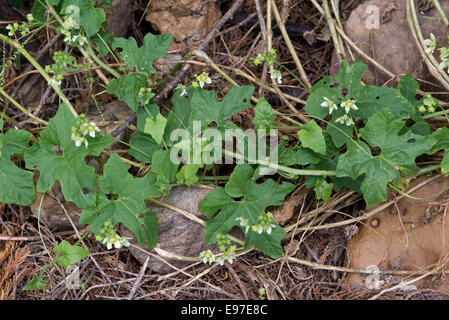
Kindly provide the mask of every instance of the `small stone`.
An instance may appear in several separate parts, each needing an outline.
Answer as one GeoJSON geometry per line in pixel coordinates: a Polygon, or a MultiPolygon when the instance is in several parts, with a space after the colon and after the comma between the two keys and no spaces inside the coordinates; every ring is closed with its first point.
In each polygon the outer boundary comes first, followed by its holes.
{"type": "MultiPolygon", "coordinates": [[[[150,209],[158,215],[158,239],[159,247],[164,250],[178,255],[185,256],[198,257],[200,252],[204,250],[204,242],[205,228],[201,225],[187,218],[180,213],[170,209],[148,202],[147,204],[150,209]]],[[[184,210],[204,220],[207,218],[198,210],[198,205],[211,190],[197,187],[186,188],[185,186],[173,188],[170,193],[163,201],[168,204],[184,210]]],[[[159,259],[150,256],[148,267],[157,273],[166,274],[175,270],[159,259]]],[[[133,247],[129,247],[130,252],[139,262],[143,264],[147,256],[147,254],[133,247]]],[[[128,230],[124,227],[120,226],[119,230],[122,236],[126,236],[132,238],[131,243],[137,244],[136,237],[128,230]]],[[[162,258],[180,269],[192,262],[182,261],[162,258]]],[[[144,247],[144,249],[153,252],[150,248],[144,247]]]]}

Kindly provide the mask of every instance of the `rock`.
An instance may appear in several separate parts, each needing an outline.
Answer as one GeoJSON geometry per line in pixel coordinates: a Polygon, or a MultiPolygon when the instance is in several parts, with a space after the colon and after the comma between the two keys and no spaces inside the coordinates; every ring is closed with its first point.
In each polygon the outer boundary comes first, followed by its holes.
{"type": "MultiPolygon", "coordinates": [[[[358,47],[395,75],[411,74],[416,78],[431,81],[435,81],[425,65],[410,31],[406,11],[406,1],[400,0],[369,0],[362,4],[353,11],[344,26],[345,32],[358,47]],[[379,29],[374,28],[375,18],[375,8],[379,8],[379,29]]],[[[428,16],[439,17],[434,19],[424,18],[418,14],[419,22],[423,36],[426,40],[432,32],[440,45],[446,43],[446,29],[436,9],[432,8],[424,13],[428,16]]],[[[362,79],[369,84],[381,85],[391,79],[365,61],[370,66],[362,79]]],[[[449,1],[441,1],[444,12],[449,12],[449,1]]],[[[439,57],[439,53],[435,50],[435,56],[439,57]]]]}
{"type": "MultiPolygon", "coordinates": [[[[57,182],[53,189],[52,196],[49,192],[45,195],[40,211],[40,220],[51,229],[58,230],[65,230],[73,228],[63,208],[56,199],[57,196],[58,198],[70,216],[76,227],[79,228],[78,222],[81,211],[74,203],[65,201],[61,192],[59,183],[57,182]]],[[[30,207],[33,215],[37,220],[42,196],[42,193],[37,193],[36,201],[30,207]]]]}
{"type": "MultiPolygon", "coordinates": [[[[434,267],[442,263],[449,253],[449,217],[446,213],[449,192],[445,192],[438,197],[438,193],[445,190],[449,187],[449,179],[437,178],[412,193],[412,197],[425,198],[424,200],[416,200],[406,197],[397,202],[400,213],[399,215],[394,205],[378,213],[364,224],[359,226],[359,231],[348,243],[348,259],[351,268],[360,269],[377,268],[381,270],[421,270],[425,268],[434,267]]],[[[439,283],[431,282],[441,276],[434,276],[413,284],[419,286],[449,292],[449,280],[439,283]]],[[[365,286],[368,278],[364,275],[354,273],[348,275],[344,282],[351,284],[365,286]]],[[[378,279],[384,286],[401,281],[402,277],[383,275],[378,279]]],[[[423,176],[413,181],[410,187],[430,178],[427,176],[423,176]]]]}
{"type": "Polygon", "coordinates": [[[173,50],[190,46],[195,42],[204,38],[207,34],[216,24],[221,15],[217,0],[152,0],[146,17],[146,21],[150,22],[160,33],[165,34],[169,33],[173,35],[174,41],[169,50],[173,50]]]}
{"type": "Polygon", "coordinates": [[[110,8],[104,8],[107,16],[107,29],[114,34],[115,37],[126,37],[129,29],[131,25],[132,18],[133,0],[114,0],[110,8]]]}
{"type": "MultiPolygon", "coordinates": [[[[158,217],[158,240],[160,248],[178,255],[196,257],[204,249],[204,240],[205,228],[196,222],[192,221],[176,211],[147,202],[148,206],[158,217]]],[[[186,187],[177,187],[172,189],[169,196],[162,200],[166,203],[187,211],[204,220],[205,216],[198,210],[198,205],[211,190],[195,187],[188,188],[186,187]]],[[[163,274],[174,271],[175,270],[160,260],[150,256],[148,267],[154,271],[163,274]]],[[[130,252],[137,260],[143,264],[147,256],[144,252],[132,247],[129,247],[130,252]]],[[[132,238],[131,242],[137,244],[136,238],[132,233],[122,226],[120,226],[119,230],[121,234],[132,238]]],[[[175,266],[180,268],[189,264],[189,262],[174,260],[163,258],[175,266]]],[[[152,249],[144,248],[149,251],[152,249]]]]}

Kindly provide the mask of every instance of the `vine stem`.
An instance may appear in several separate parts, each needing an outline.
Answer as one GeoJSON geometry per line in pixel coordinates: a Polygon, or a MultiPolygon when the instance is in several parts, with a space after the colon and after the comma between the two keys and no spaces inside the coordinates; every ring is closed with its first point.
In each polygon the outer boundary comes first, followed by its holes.
{"type": "Polygon", "coordinates": [[[4,96],[7,99],[16,107],[25,114],[30,117],[42,124],[46,126],[48,126],[48,122],[44,120],[41,119],[33,114],[14,99],[6,93],[2,87],[0,87],[0,94],[4,96]]]}
{"type": "MultiPolygon", "coordinates": [[[[284,166],[274,163],[262,160],[253,160],[255,164],[265,166],[277,171],[280,171],[294,175],[313,176],[335,176],[337,171],[331,170],[310,170],[296,169],[284,166]]],[[[244,156],[225,149],[223,149],[223,153],[228,156],[233,157],[239,160],[247,160],[244,156]]]]}
{"type": "Polygon", "coordinates": [[[59,86],[51,81],[52,78],[50,76],[26,49],[18,42],[7,37],[7,36],[0,34],[0,40],[4,41],[13,47],[18,50],[18,52],[24,56],[39,72],[67,106],[74,116],[78,118],[78,114],[72,105],[59,86]]]}
{"type": "Polygon", "coordinates": [[[297,55],[289,36],[278,10],[276,4],[274,0],[271,0],[271,8],[282,35],[288,48],[291,55],[292,56],[301,78],[300,84],[303,85],[306,90],[311,94],[311,85],[302,65],[297,55]]]}
{"type": "MultiPolygon", "coordinates": [[[[60,25],[63,25],[63,21],[62,19],[48,0],[45,0],[46,4],[47,7],[51,14],[53,15],[60,25]]],[[[88,52],[81,47],[77,47],[81,53],[89,62],[93,64],[91,57],[88,52]]],[[[109,82],[107,78],[103,73],[101,70],[97,69],[95,70],[97,74],[105,83],[106,84],[109,82]]],[[[104,67],[104,63],[100,66],[104,67]]],[[[101,59],[96,58],[99,60],[101,59]]]]}

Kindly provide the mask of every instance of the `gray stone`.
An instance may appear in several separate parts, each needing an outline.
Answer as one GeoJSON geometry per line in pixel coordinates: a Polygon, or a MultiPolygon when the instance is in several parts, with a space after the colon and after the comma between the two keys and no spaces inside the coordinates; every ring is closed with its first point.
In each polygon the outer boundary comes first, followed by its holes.
{"type": "MultiPolygon", "coordinates": [[[[150,209],[158,215],[158,240],[160,248],[164,250],[178,255],[196,257],[204,248],[204,240],[205,228],[198,223],[191,220],[185,217],[180,213],[170,209],[148,202],[147,204],[150,209]]],[[[204,220],[207,218],[198,210],[198,205],[211,190],[197,187],[188,188],[183,186],[173,188],[170,193],[163,201],[164,202],[186,211],[204,220]]],[[[163,274],[174,271],[175,270],[159,259],[150,256],[148,267],[154,271],[163,274]]],[[[143,264],[148,254],[130,246],[130,252],[137,260],[143,264]]],[[[181,261],[164,258],[164,259],[180,269],[192,262],[181,261]]],[[[132,238],[131,242],[137,244],[136,237],[124,227],[120,226],[119,230],[121,234],[132,238]]],[[[144,247],[144,249],[153,252],[150,248],[144,247]]]]}

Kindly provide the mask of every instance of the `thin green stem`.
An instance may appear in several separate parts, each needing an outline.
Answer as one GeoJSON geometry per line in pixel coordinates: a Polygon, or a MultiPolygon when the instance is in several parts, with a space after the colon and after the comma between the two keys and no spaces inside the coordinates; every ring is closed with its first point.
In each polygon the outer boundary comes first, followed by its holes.
{"type": "Polygon", "coordinates": [[[53,82],[50,76],[34,58],[28,52],[20,43],[7,37],[7,36],[0,34],[0,40],[4,41],[19,51],[19,53],[23,55],[36,69],[40,73],[61,99],[67,106],[76,118],[78,115],[76,111],[68,99],[57,84],[53,82]]]}
{"type": "Polygon", "coordinates": [[[433,118],[435,117],[449,114],[449,109],[445,109],[447,110],[444,110],[428,114],[422,117],[424,119],[428,119],[433,118]]]}
{"type": "Polygon", "coordinates": [[[14,99],[6,93],[2,87],[0,87],[0,94],[4,96],[7,99],[18,109],[28,116],[42,124],[46,126],[48,126],[48,122],[44,120],[43,120],[38,117],[34,115],[30,112],[14,99]]]}
{"type": "MultiPolygon", "coordinates": [[[[336,171],[332,170],[312,170],[296,169],[288,167],[283,166],[276,163],[269,162],[264,160],[255,160],[251,159],[254,163],[260,165],[271,168],[271,169],[294,175],[313,176],[336,176],[336,171]]],[[[247,160],[244,156],[225,149],[223,149],[223,153],[228,156],[235,158],[239,160],[247,160]]]]}
{"type": "Polygon", "coordinates": [[[87,51],[90,56],[97,64],[110,73],[115,77],[118,79],[122,77],[117,71],[108,66],[98,57],[96,55],[94,52],[90,41],[88,39],[88,47],[87,51]]]}

